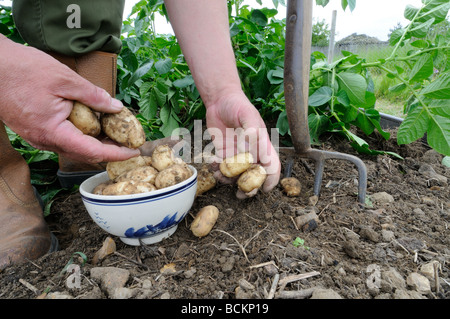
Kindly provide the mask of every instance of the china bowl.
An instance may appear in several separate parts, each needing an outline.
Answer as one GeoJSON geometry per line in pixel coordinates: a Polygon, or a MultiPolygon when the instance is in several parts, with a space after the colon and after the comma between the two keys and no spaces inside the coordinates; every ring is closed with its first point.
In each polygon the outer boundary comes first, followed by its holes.
{"type": "Polygon", "coordinates": [[[108,175],[106,171],[93,176],[84,181],[79,188],[82,200],[89,214],[96,224],[105,231],[120,238],[125,244],[136,246],[156,243],[172,235],[176,230],[180,221],[182,221],[191,208],[194,201],[197,187],[197,172],[195,168],[189,165],[189,167],[193,173],[191,177],[181,183],[162,189],[146,193],[127,195],[109,196],[92,194],[93,189],[98,185],[109,180],[108,175]]]}

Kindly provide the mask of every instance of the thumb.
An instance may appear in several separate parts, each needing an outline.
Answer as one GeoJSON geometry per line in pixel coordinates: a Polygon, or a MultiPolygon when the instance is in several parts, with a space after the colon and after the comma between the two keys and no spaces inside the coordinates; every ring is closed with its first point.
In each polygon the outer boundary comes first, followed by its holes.
{"type": "Polygon", "coordinates": [[[78,101],[90,107],[95,111],[107,113],[118,113],[123,107],[123,103],[114,98],[105,90],[95,85],[72,70],[67,67],[66,72],[70,72],[64,78],[64,83],[59,87],[59,91],[57,95],[64,99],[78,101]]]}

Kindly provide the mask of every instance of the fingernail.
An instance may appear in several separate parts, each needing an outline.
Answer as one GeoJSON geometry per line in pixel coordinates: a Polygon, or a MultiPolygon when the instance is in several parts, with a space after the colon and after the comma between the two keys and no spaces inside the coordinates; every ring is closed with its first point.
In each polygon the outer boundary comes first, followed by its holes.
{"type": "Polygon", "coordinates": [[[120,110],[124,107],[123,106],[122,102],[114,98],[111,98],[111,106],[113,109],[120,110]]]}

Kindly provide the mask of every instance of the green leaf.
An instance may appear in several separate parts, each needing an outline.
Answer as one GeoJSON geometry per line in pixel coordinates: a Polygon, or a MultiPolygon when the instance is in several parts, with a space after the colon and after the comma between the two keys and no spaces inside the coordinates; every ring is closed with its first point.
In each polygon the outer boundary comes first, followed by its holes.
{"type": "Polygon", "coordinates": [[[447,166],[445,167],[450,167],[450,156],[445,156],[442,160],[442,165],[447,166]]]}
{"type": "Polygon", "coordinates": [[[389,91],[394,93],[403,91],[406,87],[406,84],[402,83],[395,85],[391,87],[388,89],[389,91]]]}
{"type": "Polygon", "coordinates": [[[169,58],[165,58],[167,59],[157,61],[155,64],[155,67],[158,73],[161,75],[168,73],[171,70],[172,66],[172,60],[169,58]]]}
{"type": "Polygon", "coordinates": [[[411,82],[415,82],[423,80],[427,78],[433,74],[433,62],[432,58],[430,54],[425,54],[421,56],[420,57],[414,65],[411,71],[409,81],[411,82]]]}
{"type": "Polygon", "coordinates": [[[266,16],[261,10],[255,9],[251,11],[250,20],[251,21],[260,26],[266,26],[268,22],[268,18],[266,16]]]}
{"type": "Polygon", "coordinates": [[[138,104],[140,108],[139,112],[147,121],[152,119],[156,116],[158,108],[158,105],[154,91],[153,91],[140,100],[138,104]]]}
{"type": "Polygon", "coordinates": [[[434,114],[449,118],[450,118],[450,102],[447,100],[433,100],[428,104],[428,109],[434,114]]]}
{"type": "Polygon", "coordinates": [[[150,70],[153,65],[153,61],[150,61],[142,65],[135,71],[131,77],[128,82],[128,86],[130,87],[132,85],[139,79],[143,76],[150,70]]]}
{"type": "Polygon", "coordinates": [[[431,83],[422,90],[421,93],[422,94],[430,98],[439,99],[450,99],[450,72],[448,72],[444,74],[439,78],[431,83]]]}
{"type": "Polygon", "coordinates": [[[450,156],[450,118],[437,115],[432,115],[429,122],[429,126],[427,134],[427,141],[430,146],[435,150],[443,155],[450,156]]]}
{"type": "Polygon", "coordinates": [[[189,86],[195,83],[194,82],[192,75],[188,75],[184,77],[185,78],[175,80],[173,83],[173,85],[177,88],[184,88],[189,86]]]}
{"type": "Polygon", "coordinates": [[[267,73],[267,77],[270,83],[271,84],[275,84],[275,85],[283,83],[284,79],[284,74],[282,69],[276,68],[278,69],[272,70],[271,70],[267,73]]]}
{"type": "Polygon", "coordinates": [[[399,145],[411,143],[424,136],[428,129],[429,125],[429,117],[426,111],[423,107],[419,106],[412,111],[408,113],[407,117],[403,120],[398,130],[397,135],[397,141],[399,145]]]}
{"type": "Polygon", "coordinates": [[[403,35],[403,34],[405,31],[404,29],[400,28],[401,29],[397,29],[392,32],[389,38],[389,42],[391,46],[393,46],[399,42],[399,41],[403,35]]]}
{"type": "Polygon", "coordinates": [[[425,22],[421,23],[422,22],[414,23],[413,23],[412,27],[409,31],[412,37],[423,38],[428,34],[430,28],[434,21],[434,18],[430,19],[425,22]]]}
{"type": "Polygon", "coordinates": [[[309,95],[308,105],[311,106],[315,107],[323,105],[331,100],[333,92],[331,88],[327,86],[324,86],[315,91],[310,97],[309,95]]]}
{"type": "Polygon", "coordinates": [[[280,135],[284,136],[285,134],[290,132],[289,123],[288,124],[287,114],[285,110],[279,114],[276,125],[276,127],[280,135]]]}
{"type": "Polygon", "coordinates": [[[405,8],[404,12],[404,16],[407,20],[412,21],[413,19],[416,15],[419,10],[419,9],[413,6],[408,4],[405,8]]]}
{"type": "Polygon", "coordinates": [[[309,130],[311,142],[313,144],[318,144],[320,135],[325,132],[328,125],[329,121],[328,117],[325,115],[321,115],[313,113],[308,116],[308,120],[309,130]]]}
{"type": "Polygon", "coordinates": [[[359,74],[345,72],[336,74],[339,83],[340,89],[343,89],[347,94],[351,102],[357,105],[361,105],[365,104],[365,93],[367,89],[367,83],[364,77],[359,74]]]}

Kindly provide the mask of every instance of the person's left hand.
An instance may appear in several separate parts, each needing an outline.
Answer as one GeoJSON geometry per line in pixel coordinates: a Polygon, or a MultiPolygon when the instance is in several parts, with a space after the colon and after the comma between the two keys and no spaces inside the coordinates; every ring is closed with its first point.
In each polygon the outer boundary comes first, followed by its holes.
{"type": "MultiPolygon", "coordinates": [[[[208,106],[206,116],[208,131],[212,136],[215,149],[215,155],[221,159],[243,152],[249,151],[253,156],[256,161],[264,167],[267,173],[267,178],[262,188],[263,192],[269,192],[278,184],[280,177],[281,165],[277,152],[272,144],[265,124],[258,111],[251,103],[242,91],[225,95],[218,101],[208,106]]],[[[222,175],[218,169],[215,173],[216,178],[223,182],[230,182],[230,180],[222,175]]],[[[246,194],[238,189],[237,197],[242,199],[255,194],[246,194]]]]}

